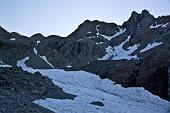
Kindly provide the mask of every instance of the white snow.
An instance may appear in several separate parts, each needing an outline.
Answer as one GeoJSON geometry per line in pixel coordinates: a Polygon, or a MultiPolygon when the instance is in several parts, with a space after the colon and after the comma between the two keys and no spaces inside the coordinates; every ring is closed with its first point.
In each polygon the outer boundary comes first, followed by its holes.
{"type": "Polygon", "coordinates": [[[157,24],[155,21],[155,27],[153,24],[148,28],[153,28],[151,29],[155,28],[162,27],[168,27],[166,26],[170,23],[162,24],[157,24]]]}
{"type": "Polygon", "coordinates": [[[162,27],[168,27],[166,26],[170,23],[165,23],[167,24],[162,25],[162,27]]]}
{"type": "Polygon", "coordinates": [[[113,38],[122,34],[126,31],[126,27],[125,29],[123,29],[119,27],[117,28],[119,28],[119,32],[115,32],[117,33],[113,36],[113,38]]]}
{"type": "Polygon", "coordinates": [[[140,51],[140,53],[144,52],[148,50],[156,47],[164,43],[160,42],[158,43],[154,42],[151,44],[149,43],[145,48],[140,51]]]}
{"type": "Polygon", "coordinates": [[[38,53],[36,48],[34,46],[34,52],[37,56],[37,52],[38,53]]]}
{"type": "Polygon", "coordinates": [[[50,62],[49,63],[46,57],[47,56],[42,56],[38,55],[47,63],[49,64],[47,65],[49,65],[53,68],[55,68],[50,62]]]}
{"type": "Polygon", "coordinates": [[[3,63],[5,62],[0,61],[0,67],[11,67],[13,66],[3,63]]]}
{"type": "Polygon", "coordinates": [[[31,73],[33,73],[37,71],[32,68],[27,66],[26,67],[25,61],[29,60],[29,57],[27,57],[21,60],[17,61],[17,65],[18,67],[22,67],[22,69],[31,73]]]}
{"type": "Polygon", "coordinates": [[[10,38],[11,41],[15,41],[17,39],[15,38],[10,38]]]}
{"type": "Polygon", "coordinates": [[[100,25],[97,25],[96,28],[97,33],[96,34],[97,36],[100,35],[98,28],[100,25]]]}
{"type": "Polygon", "coordinates": [[[90,36],[92,37],[87,37],[90,38],[97,38],[94,36],[90,36]]]}
{"type": "Polygon", "coordinates": [[[40,42],[41,41],[37,41],[37,46],[40,42]]]}
{"type": "Polygon", "coordinates": [[[88,33],[87,31],[88,34],[93,33],[89,31],[88,33]]]}
{"type": "Polygon", "coordinates": [[[99,36],[99,35],[110,41],[111,39],[122,34],[126,31],[126,27],[125,29],[123,29],[119,27],[117,28],[119,28],[119,32],[116,32],[116,34],[112,36],[110,36],[104,35],[100,33],[98,27],[101,25],[97,25],[96,27],[96,31],[97,31],[96,35],[99,36]]]}
{"type": "Polygon", "coordinates": [[[115,46],[113,49],[111,46],[108,46],[106,49],[106,55],[101,58],[98,58],[98,60],[118,60],[125,59],[129,60],[132,59],[136,59],[137,57],[137,55],[131,56],[130,54],[134,52],[138,47],[140,45],[136,44],[133,46],[127,48],[128,50],[127,51],[123,49],[123,45],[127,42],[129,41],[130,37],[129,35],[126,41],[125,39],[124,43],[123,41],[119,46],[115,46]]]}
{"type": "Polygon", "coordinates": [[[34,46],[34,54],[38,55],[40,58],[41,58],[49,65],[53,68],[55,68],[50,62],[49,63],[46,57],[47,56],[41,56],[37,54],[38,52],[36,48],[34,46]]]}
{"type": "Polygon", "coordinates": [[[105,42],[97,42],[96,45],[103,44],[105,42]]]}
{"type": "Polygon", "coordinates": [[[78,41],[82,41],[84,39],[78,39],[78,41]]]}
{"type": "Polygon", "coordinates": [[[29,67],[25,67],[25,61],[28,60],[28,57],[20,61],[17,62],[18,66],[22,66],[22,68],[28,70],[26,71],[33,72],[38,71],[43,75],[48,76],[51,80],[52,78],[53,83],[60,87],[66,92],[72,94],[77,95],[75,99],[74,100],[62,99],[64,100],[48,98],[44,99],[40,99],[33,101],[33,102],[50,110],[57,113],[164,113],[168,112],[168,111],[170,107],[170,103],[164,100],[163,100],[157,96],[155,96],[150,93],[142,88],[138,87],[139,88],[124,88],[120,85],[116,84],[113,82],[107,79],[100,79],[99,76],[83,71],[65,71],[61,69],[38,69],[30,70],[30,68],[29,67]],[[102,107],[90,104],[90,103],[94,101],[99,101],[103,103],[104,105],[102,107]]]}
{"type": "Polygon", "coordinates": [[[109,45],[106,49],[106,55],[101,58],[98,58],[98,60],[111,60],[113,57],[115,53],[112,47],[110,46],[109,45]]]}
{"type": "Polygon", "coordinates": [[[73,66],[69,65],[65,67],[70,68],[73,66]]]}

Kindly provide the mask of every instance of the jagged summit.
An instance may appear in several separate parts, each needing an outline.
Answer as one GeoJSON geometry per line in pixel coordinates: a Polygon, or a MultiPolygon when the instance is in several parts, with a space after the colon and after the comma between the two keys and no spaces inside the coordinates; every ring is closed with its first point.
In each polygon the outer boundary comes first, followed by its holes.
{"type": "Polygon", "coordinates": [[[134,33],[140,26],[140,29],[144,29],[148,28],[151,24],[153,24],[155,19],[154,16],[149,13],[149,11],[145,10],[143,10],[141,14],[136,13],[138,12],[133,11],[130,18],[125,22],[124,22],[122,26],[125,26],[123,27],[127,28],[127,33],[130,34],[134,33]]]}

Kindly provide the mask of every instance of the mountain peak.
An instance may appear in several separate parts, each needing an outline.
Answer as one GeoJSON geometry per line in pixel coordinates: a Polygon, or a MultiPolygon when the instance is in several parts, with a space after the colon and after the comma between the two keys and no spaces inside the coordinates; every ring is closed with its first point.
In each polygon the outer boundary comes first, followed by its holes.
{"type": "Polygon", "coordinates": [[[154,20],[154,16],[150,14],[148,10],[144,9],[139,15],[136,11],[133,11],[130,18],[125,22],[124,23],[123,25],[126,29],[127,27],[127,32],[130,34],[134,32],[135,32],[136,29],[140,27],[142,29],[144,29],[152,24],[154,20]]]}
{"type": "Polygon", "coordinates": [[[29,38],[40,37],[44,37],[41,33],[37,33],[33,35],[29,38]]]}
{"type": "Polygon", "coordinates": [[[139,14],[135,11],[134,10],[131,14],[131,17],[134,18],[138,16],[139,14]]]}
{"type": "Polygon", "coordinates": [[[2,27],[0,25],[0,33],[8,33],[8,31],[7,31],[2,27]]]}
{"type": "Polygon", "coordinates": [[[141,14],[142,15],[151,15],[148,10],[144,9],[141,14]]]}

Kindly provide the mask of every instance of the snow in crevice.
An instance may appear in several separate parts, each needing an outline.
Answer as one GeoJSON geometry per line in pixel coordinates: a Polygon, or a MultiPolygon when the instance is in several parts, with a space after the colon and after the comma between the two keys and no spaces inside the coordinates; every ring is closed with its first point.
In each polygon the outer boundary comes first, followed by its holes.
{"type": "Polygon", "coordinates": [[[137,59],[137,55],[132,56],[131,53],[132,53],[136,50],[138,50],[136,49],[140,46],[137,44],[136,44],[133,46],[126,48],[129,50],[124,50],[123,47],[124,44],[129,41],[130,37],[129,35],[128,38],[123,42],[119,45],[114,47],[114,48],[110,46],[109,45],[106,49],[106,55],[101,58],[98,58],[98,60],[117,60],[126,59],[128,60],[133,59],[137,59]]]}
{"type": "Polygon", "coordinates": [[[144,52],[151,49],[156,47],[164,43],[161,42],[157,43],[158,42],[154,42],[151,44],[149,43],[145,48],[140,51],[140,53],[144,52]]]}
{"type": "Polygon", "coordinates": [[[97,38],[94,36],[92,36],[87,38],[91,39],[92,38],[97,38]]]}
{"type": "Polygon", "coordinates": [[[78,39],[78,41],[82,41],[84,39],[78,39]]]}
{"type": "Polygon", "coordinates": [[[101,25],[97,25],[96,28],[97,33],[96,34],[97,36],[100,35],[98,27],[101,25]]]}
{"type": "Polygon", "coordinates": [[[10,65],[6,64],[2,61],[0,61],[0,67],[13,67],[10,65]]]}
{"type": "Polygon", "coordinates": [[[72,65],[68,65],[65,67],[69,68],[72,68],[72,65]]]}
{"type": "Polygon", "coordinates": [[[97,25],[96,27],[96,31],[97,31],[96,35],[99,36],[99,35],[110,41],[111,39],[122,34],[126,31],[126,27],[125,29],[123,29],[119,27],[117,28],[119,28],[119,32],[116,32],[116,34],[112,36],[110,36],[104,35],[100,33],[98,27],[101,25],[97,25]]]}
{"type": "Polygon", "coordinates": [[[155,27],[153,24],[148,28],[153,28],[151,29],[155,28],[162,27],[168,27],[166,26],[170,23],[162,24],[157,24],[155,21],[155,27]]]}
{"type": "Polygon", "coordinates": [[[167,27],[167,26],[169,23],[170,22],[167,23],[162,25],[162,27],[167,27]]]}
{"type": "Polygon", "coordinates": [[[36,48],[34,46],[34,54],[37,55],[42,59],[49,65],[53,68],[56,68],[47,60],[46,56],[42,56],[38,55],[38,52],[36,48]]]}
{"type": "Polygon", "coordinates": [[[15,38],[10,38],[11,41],[15,41],[17,39],[15,38]]]}
{"type": "Polygon", "coordinates": [[[37,46],[40,42],[41,41],[37,41],[37,46]]]}
{"type": "Polygon", "coordinates": [[[166,113],[168,110],[170,106],[169,102],[163,100],[157,96],[155,96],[150,93],[143,88],[137,87],[139,88],[124,88],[120,85],[116,84],[113,82],[107,79],[100,79],[100,77],[91,73],[83,71],[65,71],[61,69],[36,69],[30,70],[30,68],[29,67],[25,67],[25,61],[29,59],[28,57],[18,62],[17,62],[19,67],[20,66],[30,72],[33,72],[38,71],[43,75],[48,76],[51,80],[52,78],[53,83],[60,87],[66,92],[72,94],[77,95],[75,99],[74,100],[62,99],[64,100],[48,98],[44,99],[40,99],[33,101],[33,102],[37,104],[53,111],[57,113],[166,113]],[[90,103],[94,101],[99,101],[101,102],[105,105],[101,107],[90,104],[90,103]]]}
{"type": "Polygon", "coordinates": [[[97,42],[96,45],[103,44],[105,42],[97,42]]]}
{"type": "Polygon", "coordinates": [[[41,58],[49,65],[53,68],[56,68],[47,60],[46,56],[40,56],[39,54],[40,59],[41,58]]]}
{"type": "Polygon", "coordinates": [[[34,46],[34,54],[38,55],[37,54],[38,52],[36,48],[34,46]]]}

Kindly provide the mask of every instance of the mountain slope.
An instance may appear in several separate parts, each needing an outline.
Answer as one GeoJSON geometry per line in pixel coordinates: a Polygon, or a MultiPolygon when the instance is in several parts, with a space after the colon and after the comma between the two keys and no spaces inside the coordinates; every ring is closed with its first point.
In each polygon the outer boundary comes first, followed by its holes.
{"type": "Polygon", "coordinates": [[[18,60],[20,60],[26,57],[31,58],[25,63],[30,67],[32,67],[36,69],[41,68],[48,69],[57,68],[61,68],[67,70],[85,70],[92,73],[97,74],[102,78],[107,78],[126,87],[143,87],[154,94],[158,95],[162,98],[167,99],[168,97],[168,67],[170,63],[170,44],[170,16],[164,16],[156,18],[152,15],[146,10],[143,10],[141,15],[134,11],[129,19],[121,25],[118,25],[114,23],[109,23],[101,22],[96,20],[92,21],[87,20],[78,26],[78,28],[72,33],[66,37],[62,37],[53,35],[46,37],[38,33],[30,37],[23,36],[17,33],[10,33],[1,27],[0,30],[0,60],[9,65],[16,66],[18,60]]]}
{"type": "Polygon", "coordinates": [[[116,84],[113,82],[107,79],[102,79],[95,75],[84,71],[65,71],[61,69],[33,69],[29,67],[26,66],[25,63],[29,58],[25,58],[25,59],[18,61],[18,65],[22,67],[22,69],[32,73],[38,71],[43,75],[47,76],[52,79],[53,83],[62,88],[66,92],[77,96],[73,100],[63,99],[64,100],[59,99],[55,99],[51,98],[41,99],[33,101],[33,102],[42,106],[50,110],[55,112],[70,113],[74,112],[75,113],[77,112],[82,113],[90,113],[88,112],[97,113],[111,113],[116,112],[114,113],[122,112],[137,113],[135,112],[142,113],[144,112],[149,113],[165,113],[169,112],[170,104],[169,102],[163,100],[157,96],[155,96],[150,93],[142,88],[124,88],[120,85],[116,84]],[[94,103],[98,103],[99,104],[94,104],[94,103]]]}

